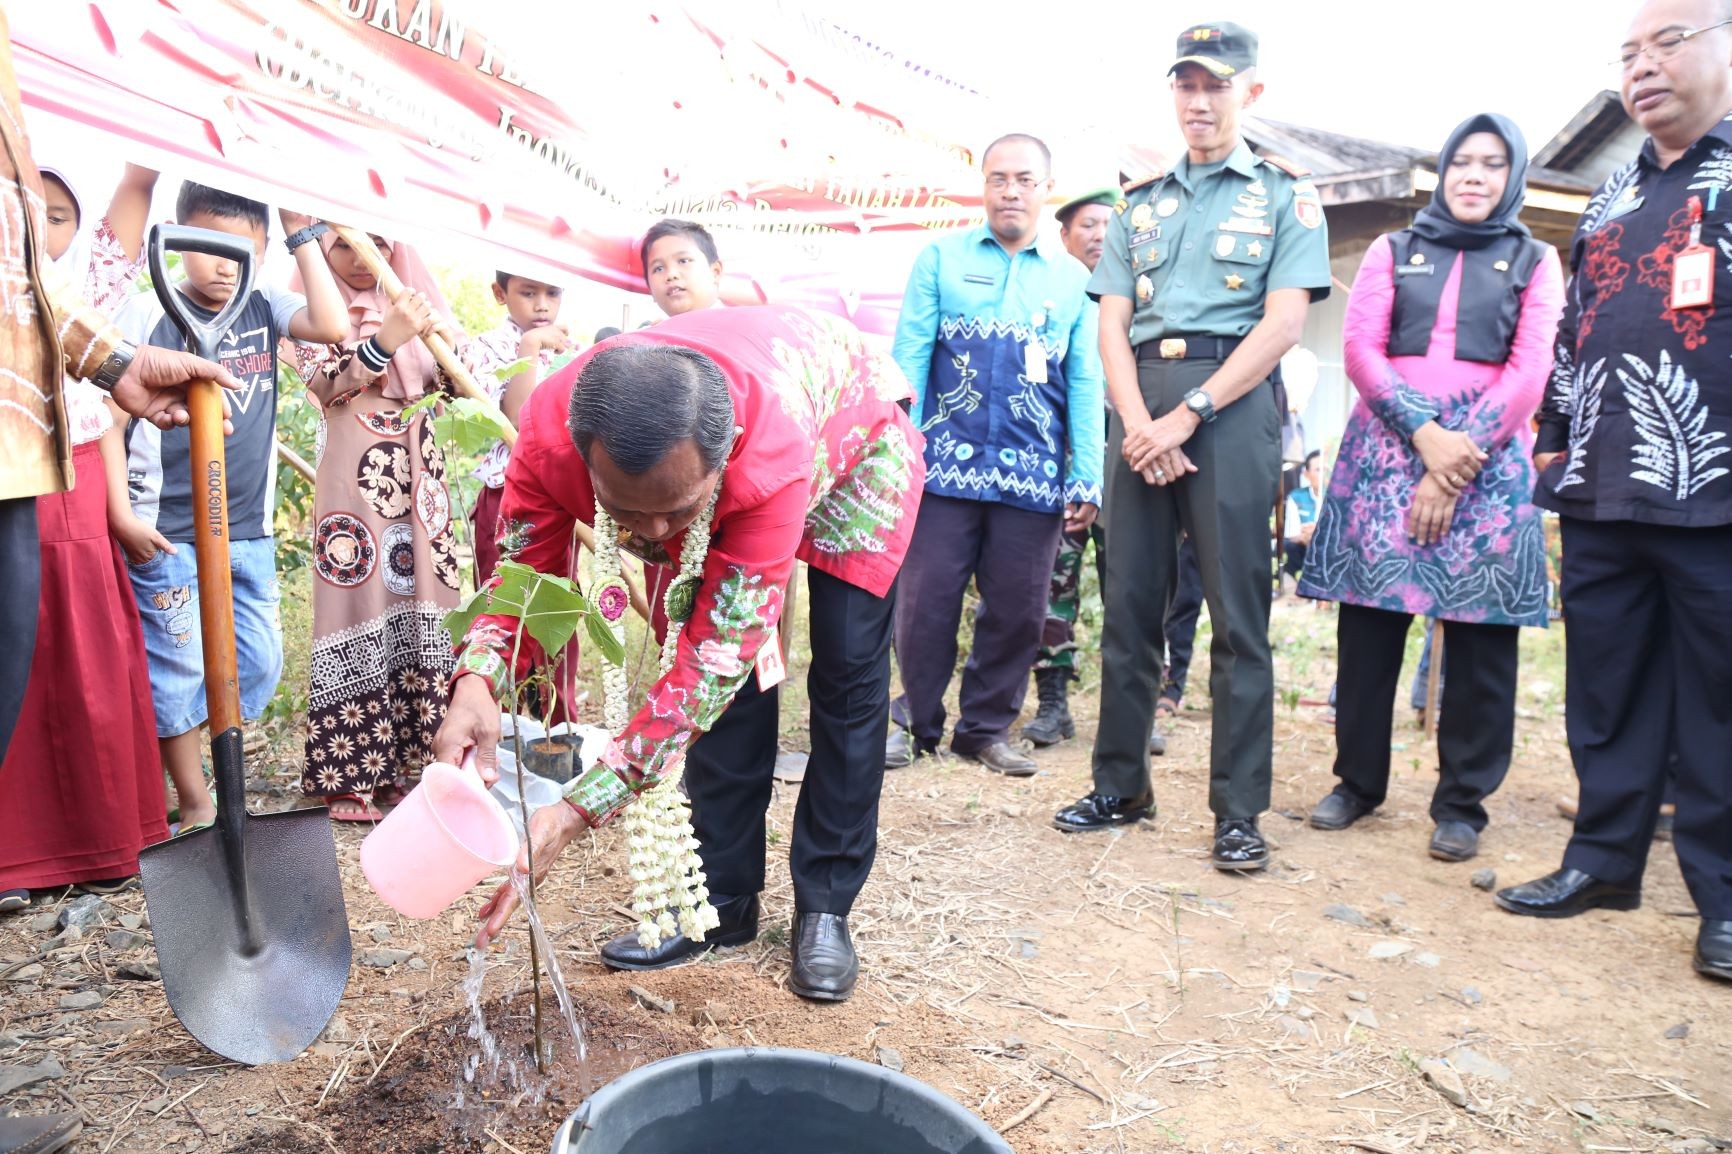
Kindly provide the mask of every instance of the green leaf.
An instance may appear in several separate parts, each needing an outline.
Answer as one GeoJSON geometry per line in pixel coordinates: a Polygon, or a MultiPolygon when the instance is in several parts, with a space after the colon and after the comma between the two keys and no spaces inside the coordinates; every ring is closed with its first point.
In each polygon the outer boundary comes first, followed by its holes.
{"type": "Polygon", "coordinates": [[[454,641],[461,642],[477,617],[492,610],[489,604],[489,590],[485,587],[474,592],[443,619],[445,627],[454,641]]]}
{"type": "Polygon", "coordinates": [[[602,655],[611,665],[623,665],[625,654],[623,644],[599,613],[593,612],[586,615],[585,622],[590,640],[602,655]]]}
{"type": "Polygon", "coordinates": [[[496,441],[502,438],[509,426],[497,408],[490,403],[472,398],[462,397],[449,401],[432,421],[436,438],[443,444],[452,446],[461,454],[476,454],[486,451],[496,441]]]}
{"type": "Polygon", "coordinates": [[[542,647],[551,662],[555,660],[569,642],[589,610],[588,602],[569,579],[541,575],[530,589],[526,611],[522,617],[524,627],[542,647]]]}
{"type": "Polygon", "coordinates": [[[529,369],[532,363],[530,358],[525,357],[493,370],[496,377],[501,383],[506,383],[519,374],[529,369]]]}
{"type": "Polygon", "coordinates": [[[478,591],[444,619],[454,639],[462,639],[478,615],[489,614],[517,617],[523,630],[541,646],[549,661],[556,661],[581,625],[587,626],[590,637],[606,660],[617,665],[624,661],[623,645],[613,636],[585,596],[570,579],[543,574],[519,562],[503,561],[496,568],[496,583],[478,591]]]}
{"type": "Polygon", "coordinates": [[[400,411],[399,416],[405,423],[411,422],[415,417],[436,407],[443,398],[439,393],[428,393],[406,406],[400,411]]]}

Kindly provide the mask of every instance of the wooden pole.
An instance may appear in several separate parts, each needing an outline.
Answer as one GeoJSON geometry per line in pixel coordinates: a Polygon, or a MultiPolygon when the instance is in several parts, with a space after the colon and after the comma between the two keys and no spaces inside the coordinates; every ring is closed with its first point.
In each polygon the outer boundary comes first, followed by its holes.
{"type": "Polygon", "coordinates": [[[1432,625],[1431,644],[1431,656],[1426,687],[1425,733],[1428,740],[1435,737],[1439,715],[1445,640],[1446,635],[1443,619],[1437,618],[1432,625]]]}
{"type": "Polygon", "coordinates": [[[316,484],[316,471],[306,460],[278,440],[275,446],[277,454],[281,460],[304,478],[311,484],[316,484]]]}

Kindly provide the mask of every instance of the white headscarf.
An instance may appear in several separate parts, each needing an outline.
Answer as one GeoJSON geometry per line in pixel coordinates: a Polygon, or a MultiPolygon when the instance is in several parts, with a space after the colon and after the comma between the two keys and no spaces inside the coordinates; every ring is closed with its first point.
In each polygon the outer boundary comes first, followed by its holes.
{"type": "Polygon", "coordinates": [[[51,176],[63,184],[70,194],[77,214],[77,228],[71,244],[62,256],[52,260],[52,264],[80,291],[84,290],[89,276],[92,257],[92,222],[75,186],[63,171],[55,168],[39,166],[39,172],[45,177],[51,176]]]}

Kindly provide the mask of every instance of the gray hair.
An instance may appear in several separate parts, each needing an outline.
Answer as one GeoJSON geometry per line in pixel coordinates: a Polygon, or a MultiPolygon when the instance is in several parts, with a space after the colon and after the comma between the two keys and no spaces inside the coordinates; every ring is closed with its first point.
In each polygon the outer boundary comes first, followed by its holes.
{"type": "Polygon", "coordinates": [[[713,473],[724,465],[734,437],[734,408],[726,377],[713,360],[695,349],[682,346],[632,342],[601,349],[592,356],[574,384],[568,411],[568,430],[574,444],[587,463],[594,443],[599,439],[613,463],[629,475],[640,475],[652,469],[683,441],[694,440],[707,470],[713,473]]]}

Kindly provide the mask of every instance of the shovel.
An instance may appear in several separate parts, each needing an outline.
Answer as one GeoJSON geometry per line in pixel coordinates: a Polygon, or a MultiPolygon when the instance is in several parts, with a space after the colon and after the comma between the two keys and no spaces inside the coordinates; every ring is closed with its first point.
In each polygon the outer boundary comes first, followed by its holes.
{"type": "MultiPolygon", "coordinates": [[[[214,381],[199,381],[189,388],[191,460],[195,498],[195,540],[208,713],[218,808],[216,823],[147,848],[139,855],[142,879],[167,1000],[179,1020],[200,1043],[225,1058],[249,1065],[290,1060],[317,1038],[341,1001],[351,961],[350,937],[330,820],[322,808],[255,816],[247,813],[231,576],[221,389],[214,381]]],[[[216,360],[220,342],[249,296],[256,266],[251,241],[210,230],[157,224],[150,233],[147,257],[155,291],[194,353],[216,360]],[[238,262],[241,274],[235,294],[215,318],[204,322],[171,286],[165,259],[167,251],[206,253],[238,262]]]]}

